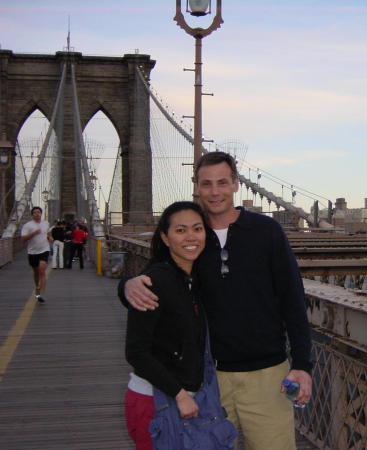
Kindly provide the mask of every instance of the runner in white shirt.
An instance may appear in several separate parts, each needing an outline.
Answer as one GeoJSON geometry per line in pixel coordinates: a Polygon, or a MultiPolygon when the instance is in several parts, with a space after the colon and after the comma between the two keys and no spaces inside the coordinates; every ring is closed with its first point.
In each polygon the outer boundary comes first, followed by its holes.
{"type": "Polygon", "coordinates": [[[39,207],[33,207],[31,211],[32,220],[28,222],[22,227],[21,234],[22,242],[27,243],[27,250],[29,263],[33,270],[33,275],[36,288],[35,292],[37,300],[42,303],[45,301],[43,296],[46,285],[46,272],[50,248],[48,239],[49,237],[49,222],[41,220],[42,214],[42,209],[39,207]]]}

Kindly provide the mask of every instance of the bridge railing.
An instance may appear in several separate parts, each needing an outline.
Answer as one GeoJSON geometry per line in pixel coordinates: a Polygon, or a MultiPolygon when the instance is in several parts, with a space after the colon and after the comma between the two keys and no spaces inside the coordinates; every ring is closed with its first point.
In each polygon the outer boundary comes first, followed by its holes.
{"type": "MultiPolygon", "coordinates": [[[[363,450],[367,448],[367,335],[366,331],[367,313],[367,298],[359,295],[353,291],[311,280],[304,280],[305,290],[309,304],[308,315],[312,327],[313,339],[312,355],[314,364],[313,377],[313,398],[306,408],[295,411],[296,428],[320,449],[333,450],[363,450]]],[[[136,275],[145,265],[149,257],[149,243],[132,238],[114,236],[114,247],[126,252],[124,275],[136,275]]]]}
{"type": "Polygon", "coordinates": [[[145,242],[140,238],[139,240],[135,238],[136,233],[131,233],[131,237],[122,237],[110,236],[110,238],[107,242],[107,253],[105,253],[105,260],[106,262],[105,267],[110,274],[114,272],[118,275],[136,274],[140,272],[146,264],[150,256],[150,242],[145,242]],[[123,254],[120,267],[111,265],[111,258],[109,258],[109,254],[116,254],[118,253],[123,254]]]}
{"type": "Polygon", "coordinates": [[[361,450],[366,449],[367,439],[366,425],[367,409],[367,388],[366,384],[367,376],[367,364],[361,360],[364,356],[356,354],[352,356],[335,349],[332,342],[320,342],[313,340],[313,356],[314,360],[313,379],[314,386],[312,399],[307,407],[301,410],[296,409],[296,428],[320,449],[333,450],[361,450]]]}
{"type": "Polygon", "coordinates": [[[1,238],[0,241],[0,267],[1,267],[10,262],[13,260],[13,238],[1,238]]]}
{"type": "Polygon", "coordinates": [[[21,241],[20,237],[19,236],[15,237],[0,237],[0,268],[6,264],[12,262],[14,258],[14,254],[24,248],[24,244],[21,241]]]}
{"type": "MultiPolygon", "coordinates": [[[[102,274],[113,277],[120,277],[127,273],[138,273],[144,266],[149,258],[150,248],[149,244],[133,238],[118,238],[110,235],[108,239],[104,239],[93,237],[89,238],[86,245],[86,251],[88,259],[96,268],[96,272],[101,275],[102,274]],[[134,252],[134,258],[131,258],[131,252],[134,252]]],[[[131,233],[132,237],[137,233],[131,233]]]]}

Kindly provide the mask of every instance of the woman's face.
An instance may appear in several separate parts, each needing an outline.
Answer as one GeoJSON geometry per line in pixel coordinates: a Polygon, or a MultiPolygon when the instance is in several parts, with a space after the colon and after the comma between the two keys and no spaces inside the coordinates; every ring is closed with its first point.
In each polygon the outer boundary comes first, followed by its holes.
{"type": "Polygon", "coordinates": [[[162,239],[169,249],[172,258],[176,263],[180,267],[188,273],[190,273],[192,268],[193,263],[198,257],[203,250],[205,245],[205,239],[206,235],[203,221],[200,215],[196,212],[190,209],[186,209],[174,214],[170,217],[170,223],[167,234],[161,233],[161,237],[162,239]]]}

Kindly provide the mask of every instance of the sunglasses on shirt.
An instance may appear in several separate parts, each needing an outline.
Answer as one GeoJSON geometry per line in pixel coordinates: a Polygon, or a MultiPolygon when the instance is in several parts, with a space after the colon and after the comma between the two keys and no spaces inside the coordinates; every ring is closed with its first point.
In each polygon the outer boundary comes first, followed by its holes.
{"type": "Polygon", "coordinates": [[[221,261],[221,276],[224,277],[229,273],[229,267],[227,264],[227,263],[229,256],[228,250],[224,248],[222,248],[220,253],[221,261]]]}

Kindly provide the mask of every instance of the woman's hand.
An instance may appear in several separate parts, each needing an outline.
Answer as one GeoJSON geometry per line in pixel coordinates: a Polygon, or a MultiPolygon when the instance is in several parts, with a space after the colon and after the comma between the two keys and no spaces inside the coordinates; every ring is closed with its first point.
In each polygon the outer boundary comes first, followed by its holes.
{"type": "Polygon", "coordinates": [[[197,417],[199,412],[199,408],[197,404],[194,399],[190,396],[186,390],[182,389],[181,389],[175,398],[181,417],[186,419],[190,418],[197,417]]]}

